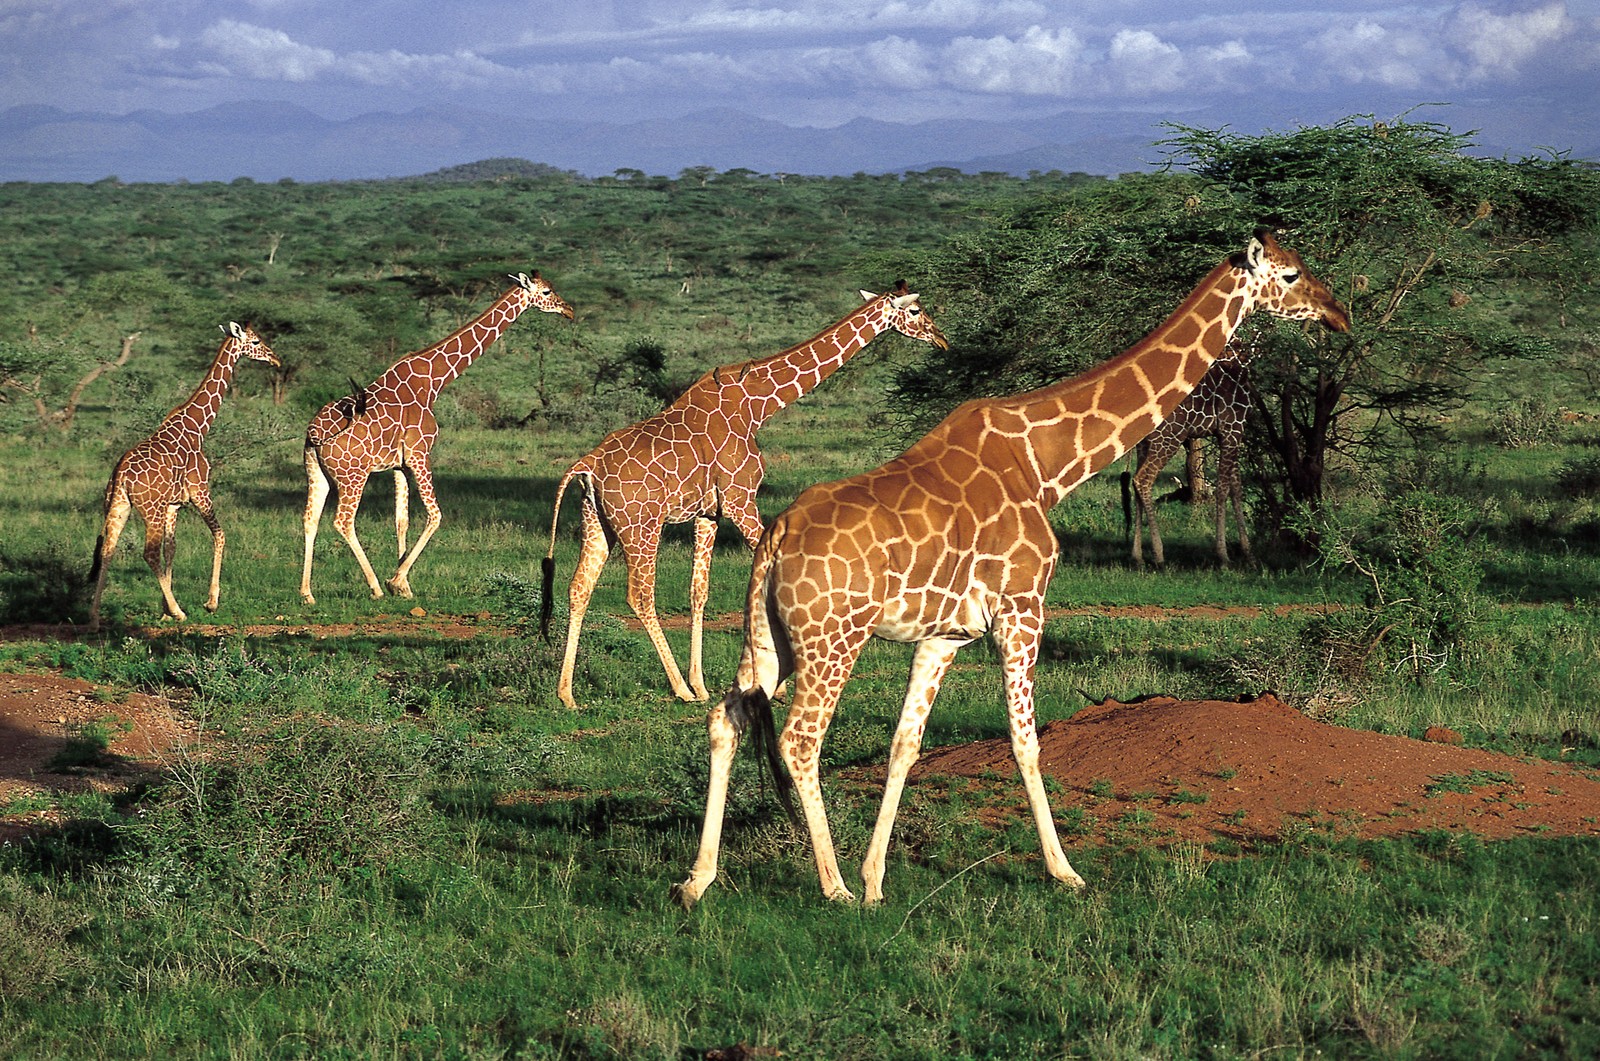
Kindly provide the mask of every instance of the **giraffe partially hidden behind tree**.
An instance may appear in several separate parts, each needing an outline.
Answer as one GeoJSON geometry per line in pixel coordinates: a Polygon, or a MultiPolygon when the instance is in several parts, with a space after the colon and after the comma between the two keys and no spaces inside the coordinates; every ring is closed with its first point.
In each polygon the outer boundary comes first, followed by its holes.
{"type": "Polygon", "coordinates": [[[990,632],[1001,657],[1012,745],[1051,877],[1077,888],[1084,884],[1061,849],[1040,772],[1032,680],[1045,621],[1045,592],[1060,552],[1047,514],[1066,494],[1135,445],[1173,411],[1223,351],[1238,324],[1253,309],[1348,330],[1348,311],[1295,255],[1259,229],[1244,250],[1218,264],[1165,322],[1123,354],[1075,378],[1018,396],[967,401],[901,456],[873,471],[808,489],[768,527],[757,549],[749,582],[745,642],[734,687],[709,711],[710,775],[701,844],[691,874],[675,891],[691,907],[714,881],[731,764],[743,730],[753,723],[767,751],[787,807],[783,764],[804,812],[823,892],[832,899],[853,900],[838,868],[820,788],[818,768],[822,740],[854,663],[870,636],[916,644],[908,687],[891,749],[883,799],[862,869],[867,902],[879,901],[895,811],[942,678],[959,648],[990,632]],[[792,700],[781,736],[775,735],[770,697],[792,675],[792,700]]]}
{"type": "Polygon", "coordinates": [[[103,525],[89,576],[93,584],[88,629],[97,632],[107,569],[132,511],[137,513],[147,529],[143,556],[157,578],[163,599],[163,617],[181,621],[188,618],[174,596],[171,584],[177,514],[186,503],[193,506],[213,534],[213,563],[206,611],[218,608],[225,535],[215,514],[210,491],[210,465],[202,447],[242,357],[279,366],[276,356],[251,328],[232,322],[221,328],[225,337],[209,369],[189,399],[171,411],[152,435],[126,452],[117,462],[105,492],[103,525]]]}
{"type": "Polygon", "coordinates": [[[812,390],[879,334],[891,329],[945,349],[947,341],[902,279],[890,293],[859,292],[866,303],[812,339],[776,354],[709,370],[664,411],[611,434],[567,470],[558,484],[552,518],[550,551],[544,561],[541,628],[547,640],[553,608],[554,550],[562,498],[569,483],[576,479],[583,485],[581,549],[569,592],[568,630],[557,695],[567,707],[577,708],[572,689],[578,641],[587,606],[613,544],[621,543],[627,570],[627,601],[654,645],[675,695],[686,702],[707,699],[702,670],[702,624],[718,517],[729,517],[753,549],[763,529],[755,498],[765,472],[754,434],[770,416],[812,390]],[[694,520],[689,681],[685,682],[660,626],[654,603],[657,553],[664,525],[694,520]]]}
{"type": "Polygon", "coordinates": [[[1226,510],[1231,503],[1242,555],[1247,561],[1253,558],[1243,508],[1243,494],[1239,459],[1248,418],[1254,399],[1248,365],[1253,351],[1235,339],[1230,346],[1231,356],[1218,360],[1191,394],[1154,431],[1136,446],[1137,466],[1131,477],[1124,473],[1124,503],[1131,541],[1131,554],[1135,566],[1143,567],[1143,529],[1148,526],[1153,565],[1164,565],[1164,551],[1155,510],[1154,485],[1157,477],[1177,451],[1202,439],[1216,437],[1218,444],[1217,482],[1214,490],[1216,531],[1215,552],[1220,563],[1229,563],[1226,529],[1226,510]]]}
{"type": "Polygon", "coordinates": [[[384,592],[356,534],[355,519],[366,482],[373,472],[393,469],[398,568],[387,584],[399,597],[413,597],[407,575],[443,519],[431,479],[430,456],[439,428],[431,409],[440,392],[476,359],[529,307],[574,319],[574,311],[536,272],[511,276],[516,283],[482,314],[440,342],[400,359],[368,386],[324,406],[308,426],[304,455],[308,492],[304,518],[304,555],[301,595],[305,604],[314,604],[311,577],[315,537],[331,483],[338,496],[334,527],[353,551],[375,600],[384,592]],[[409,530],[407,472],[427,513],[427,523],[408,553],[409,530]]]}

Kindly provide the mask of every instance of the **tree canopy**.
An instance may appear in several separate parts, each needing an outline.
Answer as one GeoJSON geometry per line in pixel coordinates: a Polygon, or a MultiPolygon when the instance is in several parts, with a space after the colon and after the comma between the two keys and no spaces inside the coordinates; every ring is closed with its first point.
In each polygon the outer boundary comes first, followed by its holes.
{"type": "Polygon", "coordinates": [[[1162,320],[1218,259],[1238,249],[1258,224],[1276,228],[1351,308],[1356,327],[1347,337],[1259,319],[1247,326],[1259,351],[1251,367],[1260,397],[1276,502],[1318,504],[1331,451],[1365,458],[1412,437],[1465,398],[1498,358],[1553,356],[1562,345],[1580,341],[1586,307],[1574,295],[1592,287],[1600,182],[1591,167],[1559,156],[1511,161],[1471,157],[1467,138],[1429,121],[1360,119],[1252,137],[1178,125],[1170,126],[1165,171],[1095,184],[1025,207],[931,255],[919,269],[931,278],[951,347],[901,371],[893,399],[905,435],[914,438],[965,397],[1018,392],[1073,375],[1125,349],[1162,320]],[[1533,304],[1509,304],[1506,285],[1515,282],[1517,292],[1540,291],[1533,304]]]}

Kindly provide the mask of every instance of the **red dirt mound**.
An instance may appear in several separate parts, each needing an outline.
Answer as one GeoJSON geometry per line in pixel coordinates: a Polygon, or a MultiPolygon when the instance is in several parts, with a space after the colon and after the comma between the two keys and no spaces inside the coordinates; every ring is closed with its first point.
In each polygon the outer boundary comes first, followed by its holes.
{"type": "MultiPolygon", "coordinates": [[[[1427,830],[1467,831],[1485,837],[1600,835],[1600,770],[1318,723],[1269,694],[1249,702],[1185,701],[1162,697],[1127,704],[1107,700],[1040,729],[1041,771],[1063,787],[1051,798],[1064,832],[1088,833],[1100,840],[1136,837],[1146,842],[1231,840],[1247,846],[1312,830],[1370,838],[1427,830]]],[[[938,778],[1017,778],[1008,738],[927,751],[912,770],[912,781],[938,778]]],[[[1023,814],[1026,801],[1019,783],[1006,794],[1005,814],[1023,814]]],[[[991,779],[983,788],[991,798],[998,787],[991,779]]]]}

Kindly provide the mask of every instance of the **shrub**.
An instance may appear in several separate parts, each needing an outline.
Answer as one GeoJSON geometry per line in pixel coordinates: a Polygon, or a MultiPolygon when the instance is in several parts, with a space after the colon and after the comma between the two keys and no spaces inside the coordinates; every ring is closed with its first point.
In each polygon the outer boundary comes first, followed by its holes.
{"type": "Polygon", "coordinates": [[[1342,645],[1353,671],[1381,666],[1419,678],[1462,666],[1483,604],[1477,590],[1483,578],[1484,548],[1475,534],[1475,519],[1467,502],[1415,487],[1389,499],[1366,519],[1350,520],[1349,510],[1327,511],[1312,519],[1325,566],[1353,573],[1364,582],[1364,608],[1335,613],[1308,627],[1308,632],[1333,649],[1342,645]]]}

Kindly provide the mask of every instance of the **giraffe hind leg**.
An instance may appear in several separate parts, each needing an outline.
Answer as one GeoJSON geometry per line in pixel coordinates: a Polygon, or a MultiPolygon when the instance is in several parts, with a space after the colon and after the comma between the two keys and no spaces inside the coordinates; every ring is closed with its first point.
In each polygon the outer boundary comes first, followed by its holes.
{"type": "Polygon", "coordinates": [[[610,545],[605,529],[592,495],[586,492],[583,497],[581,530],[582,538],[579,557],[568,592],[569,599],[567,633],[558,685],[558,697],[569,710],[579,706],[572,692],[578,644],[585,614],[594,589],[609,555],[610,545]]]}
{"type": "Polygon", "coordinates": [[[304,452],[304,462],[307,478],[307,500],[303,516],[304,551],[301,586],[300,591],[303,603],[313,606],[316,602],[311,588],[311,574],[315,541],[321,516],[330,490],[330,482],[321,465],[320,457],[313,446],[308,445],[304,452]]]}
{"type": "Polygon", "coordinates": [[[108,500],[102,532],[97,541],[90,577],[93,584],[89,617],[89,631],[99,631],[101,603],[109,566],[122,533],[131,513],[131,506],[126,491],[113,487],[108,500]]]}
{"type": "Polygon", "coordinates": [[[404,514],[404,499],[406,495],[406,480],[403,469],[396,469],[397,517],[396,531],[402,548],[402,553],[395,575],[386,582],[390,590],[398,596],[409,599],[414,595],[409,583],[410,570],[442,522],[442,513],[434,492],[430,470],[425,461],[419,460],[413,465],[412,473],[418,493],[426,513],[426,524],[409,552],[404,551],[404,542],[409,519],[404,514]]]}

